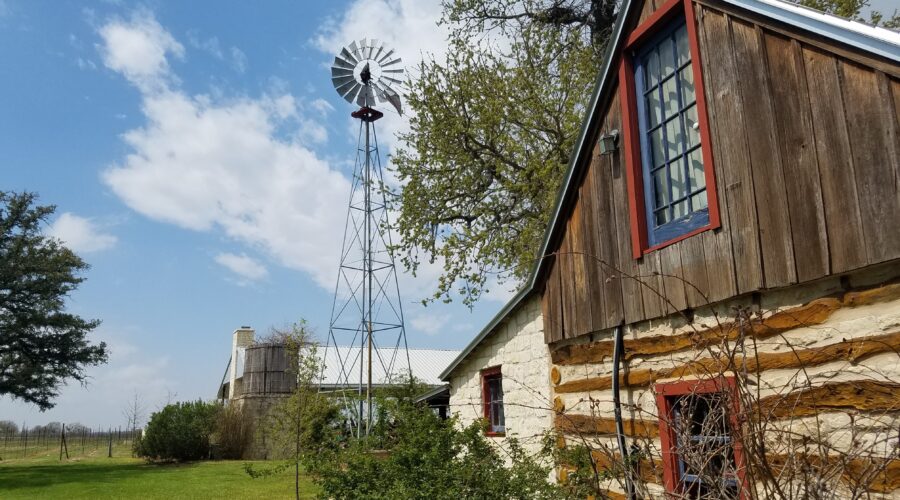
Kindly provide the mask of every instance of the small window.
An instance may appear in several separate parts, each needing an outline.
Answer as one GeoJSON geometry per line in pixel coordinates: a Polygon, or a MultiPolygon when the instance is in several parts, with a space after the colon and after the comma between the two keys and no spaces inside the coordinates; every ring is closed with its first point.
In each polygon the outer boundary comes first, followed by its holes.
{"type": "Polygon", "coordinates": [[[503,435],[505,432],[505,425],[503,403],[502,375],[499,367],[482,370],[482,384],[483,396],[484,416],[488,423],[487,435],[503,435]]]}
{"type": "Polygon", "coordinates": [[[734,440],[733,425],[736,405],[734,400],[735,394],[728,384],[721,380],[712,380],[670,384],[657,387],[666,489],[670,492],[690,499],[741,499],[741,474],[738,468],[740,447],[734,440]]]}
{"type": "Polygon", "coordinates": [[[638,113],[644,193],[649,247],[655,246],[709,224],[710,220],[708,207],[706,177],[701,142],[700,125],[692,59],[684,17],[679,17],[637,48],[633,59],[635,71],[634,79],[638,113]]]}

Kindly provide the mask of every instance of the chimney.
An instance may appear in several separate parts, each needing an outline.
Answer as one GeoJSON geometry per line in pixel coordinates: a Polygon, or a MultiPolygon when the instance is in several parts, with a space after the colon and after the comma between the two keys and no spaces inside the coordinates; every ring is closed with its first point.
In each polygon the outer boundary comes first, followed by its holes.
{"type": "Polygon", "coordinates": [[[238,359],[238,347],[247,347],[251,345],[254,339],[254,330],[248,326],[242,326],[233,332],[233,337],[230,368],[230,379],[228,399],[230,400],[235,397],[235,385],[238,375],[237,371],[238,359]]]}

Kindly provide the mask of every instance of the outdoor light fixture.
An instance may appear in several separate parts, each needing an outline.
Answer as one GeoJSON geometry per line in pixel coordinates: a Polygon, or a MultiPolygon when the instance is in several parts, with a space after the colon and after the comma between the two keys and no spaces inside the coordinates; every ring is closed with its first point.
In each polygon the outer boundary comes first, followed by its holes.
{"type": "Polygon", "coordinates": [[[608,155],[612,154],[617,150],[619,133],[618,130],[613,130],[602,135],[599,140],[600,152],[601,155],[608,155]]]}

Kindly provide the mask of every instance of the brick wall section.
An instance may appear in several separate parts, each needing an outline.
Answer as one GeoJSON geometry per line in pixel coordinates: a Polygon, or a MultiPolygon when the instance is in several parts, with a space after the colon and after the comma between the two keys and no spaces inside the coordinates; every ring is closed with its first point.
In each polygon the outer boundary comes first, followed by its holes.
{"type": "Polygon", "coordinates": [[[451,390],[450,411],[459,417],[460,424],[467,425],[483,417],[481,380],[480,373],[482,369],[500,365],[503,379],[505,423],[507,428],[506,437],[495,437],[489,438],[500,444],[509,437],[516,437],[527,449],[535,451],[539,448],[542,434],[552,427],[551,403],[548,398],[550,391],[548,376],[550,364],[548,351],[544,343],[543,324],[539,297],[532,297],[527,299],[487,336],[453,372],[450,379],[451,390]]]}

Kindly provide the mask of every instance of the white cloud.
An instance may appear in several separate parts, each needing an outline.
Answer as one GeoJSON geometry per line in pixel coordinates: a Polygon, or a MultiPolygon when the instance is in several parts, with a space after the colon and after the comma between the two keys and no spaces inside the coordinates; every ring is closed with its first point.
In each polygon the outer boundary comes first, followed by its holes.
{"type": "Polygon", "coordinates": [[[194,48],[203,51],[217,59],[223,61],[227,61],[235,71],[242,73],[246,72],[247,60],[246,54],[236,46],[232,46],[227,52],[223,49],[218,38],[214,36],[203,40],[195,29],[187,32],[188,43],[194,48]]]}
{"type": "Polygon", "coordinates": [[[452,317],[448,314],[436,314],[432,311],[427,311],[409,319],[409,324],[415,329],[429,336],[434,336],[440,333],[445,333],[445,327],[452,317]]]}
{"type": "Polygon", "coordinates": [[[149,11],[139,10],[133,14],[129,21],[118,19],[109,22],[100,28],[99,33],[103,40],[101,51],[105,66],[124,75],[133,84],[144,90],[164,85],[169,75],[168,55],[180,58],[184,56],[184,47],[177,41],[160,25],[149,11]]]}
{"type": "Polygon", "coordinates": [[[67,212],[60,215],[48,228],[48,234],[63,241],[66,246],[77,253],[88,253],[107,249],[113,247],[117,242],[117,237],[103,232],[96,222],[90,219],[67,212]]]}
{"type": "MultiPolygon", "coordinates": [[[[192,96],[179,89],[172,78],[156,79],[162,85],[146,85],[144,79],[131,76],[142,73],[125,63],[109,63],[110,67],[122,73],[142,93],[142,111],[147,123],[122,135],[131,152],[123,159],[103,172],[102,179],[129,207],[150,218],[198,231],[222,231],[231,238],[263,251],[282,265],[308,272],[320,285],[333,288],[338,256],[333,247],[341,239],[349,182],[301,142],[297,99],[287,93],[256,98],[200,95],[192,96]]],[[[153,18],[145,14],[139,23],[113,20],[100,29],[100,33],[118,33],[117,37],[103,37],[107,45],[115,39],[138,39],[158,45],[142,52],[165,55],[176,42],[153,18]],[[148,25],[159,29],[153,36],[144,36],[148,25]]],[[[154,67],[169,68],[164,57],[154,67]]],[[[100,49],[105,53],[115,52],[113,48],[105,46],[100,49]]]]}
{"type": "Polygon", "coordinates": [[[268,271],[265,266],[256,260],[244,254],[239,255],[230,253],[221,253],[215,256],[215,261],[247,281],[258,281],[268,277],[268,271]]]}
{"type": "Polygon", "coordinates": [[[238,48],[233,46],[230,50],[231,59],[231,63],[233,68],[240,73],[245,73],[247,66],[247,57],[245,53],[238,48]]]}

